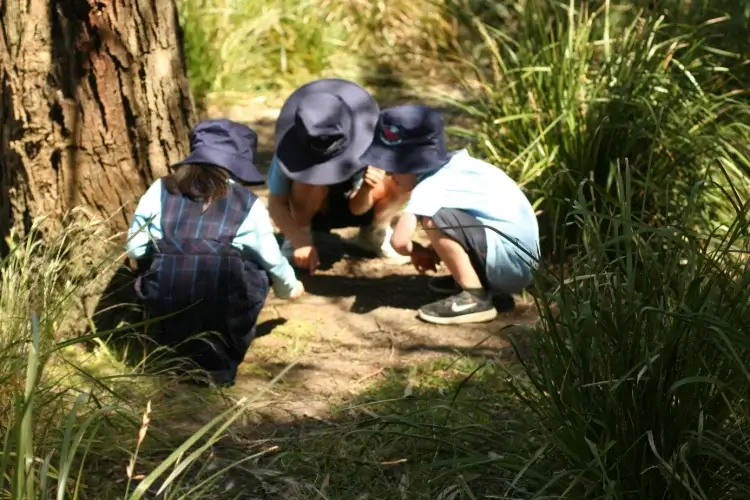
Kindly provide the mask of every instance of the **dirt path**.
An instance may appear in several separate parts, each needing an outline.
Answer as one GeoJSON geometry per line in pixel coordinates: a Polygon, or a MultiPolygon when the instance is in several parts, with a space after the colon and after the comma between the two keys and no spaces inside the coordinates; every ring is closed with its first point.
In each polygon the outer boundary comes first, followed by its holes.
{"type": "MultiPolygon", "coordinates": [[[[533,304],[516,296],[516,310],[500,314],[494,322],[478,325],[440,326],[423,323],[415,317],[417,307],[440,297],[427,288],[429,277],[418,275],[411,265],[390,265],[377,258],[370,258],[345,244],[341,239],[355,235],[353,228],[322,237],[318,243],[322,261],[321,269],[314,276],[300,275],[308,292],[300,301],[290,303],[271,297],[262,314],[259,334],[264,335],[255,341],[242,367],[238,383],[238,392],[255,388],[271,379],[292,361],[297,363],[269,396],[269,406],[274,408],[274,419],[280,418],[279,410],[290,417],[325,418],[332,404],[356,395],[383,376],[388,368],[404,367],[439,357],[458,354],[493,355],[508,348],[504,328],[508,325],[529,323],[537,319],[533,304]]],[[[272,156],[274,126],[277,110],[270,106],[271,101],[253,98],[224,112],[209,108],[208,115],[214,117],[223,116],[249,124],[259,134],[259,165],[262,169],[272,156]]],[[[257,193],[265,203],[267,195],[264,188],[257,193]]]]}
{"type": "Polygon", "coordinates": [[[300,275],[309,294],[294,304],[271,297],[261,317],[261,337],[254,344],[243,366],[238,386],[257,387],[258,383],[269,380],[291,362],[297,361],[274,395],[274,408],[289,411],[291,416],[323,417],[333,403],[357,394],[384,375],[384,369],[406,366],[442,356],[459,354],[491,356],[508,347],[503,326],[533,322],[536,317],[533,304],[516,296],[516,310],[500,314],[491,324],[440,326],[423,323],[416,316],[417,307],[440,297],[427,288],[428,277],[418,275],[410,265],[390,265],[379,259],[362,257],[348,250],[341,240],[333,235],[320,240],[319,247],[324,253],[324,269],[312,276],[300,275]]]}

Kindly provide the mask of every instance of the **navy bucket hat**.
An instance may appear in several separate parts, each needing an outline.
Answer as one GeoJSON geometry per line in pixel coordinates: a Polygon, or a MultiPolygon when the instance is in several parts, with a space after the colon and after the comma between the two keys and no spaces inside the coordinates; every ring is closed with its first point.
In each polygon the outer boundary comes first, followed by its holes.
{"type": "Polygon", "coordinates": [[[366,167],[359,158],[371,143],[380,108],[367,90],[352,82],[333,78],[313,81],[297,89],[284,103],[277,121],[275,131],[276,153],[280,169],[292,181],[316,185],[334,185],[345,181],[366,167]]]}
{"type": "Polygon", "coordinates": [[[419,175],[437,170],[451,159],[445,143],[444,122],[441,112],[423,105],[403,105],[382,110],[371,145],[361,157],[361,161],[390,173],[419,175]]]}
{"type": "Polygon", "coordinates": [[[173,165],[172,168],[188,164],[199,164],[215,166],[226,170],[239,180],[250,185],[260,185],[265,183],[265,179],[255,166],[254,161],[257,150],[258,136],[252,129],[245,125],[226,119],[205,120],[196,125],[190,134],[190,145],[191,151],[187,158],[173,165]]]}

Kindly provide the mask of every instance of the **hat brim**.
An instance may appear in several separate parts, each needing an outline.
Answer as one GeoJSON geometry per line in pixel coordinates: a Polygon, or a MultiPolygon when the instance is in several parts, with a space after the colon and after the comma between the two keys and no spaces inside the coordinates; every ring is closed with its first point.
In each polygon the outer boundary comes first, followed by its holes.
{"type": "Polygon", "coordinates": [[[435,146],[399,147],[389,147],[376,140],[370,146],[361,157],[360,161],[367,165],[371,165],[392,174],[410,174],[419,175],[435,171],[444,165],[450,160],[450,156],[435,146]]]}
{"type": "Polygon", "coordinates": [[[183,165],[192,164],[198,164],[214,166],[225,170],[229,172],[240,181],[248,185],[263,185],[266,181],[255,165],[251,162],[242,165],[242,169],[237,167],[237,157],[219,150],[211,150],[210,153],[202,148],[192,151],[188,157],[181,161],[172,165],[173,168],[183,165]]]}
{"type": "Polygon", "coordinates": [[[276,155],[279,161],[279,167],[286,176],[293,181],[316,185],[332,185],[346,181],[363,169],[365,165],[360,158],[372,141],[380,110],[376,101],[366,89],[352,82],[341,79],[324,79],[311,82],[297,89],[285,102],[278,117],[275,130],[276,155]],[[350,143],[346,150],[336,157],[323,163],[315,163],[297,138],[293,129],[295,124],[295,113],[301,101],[311,94],[327,93],[339,96],[353,112],[353,133],[350,139],[350,143]]]}

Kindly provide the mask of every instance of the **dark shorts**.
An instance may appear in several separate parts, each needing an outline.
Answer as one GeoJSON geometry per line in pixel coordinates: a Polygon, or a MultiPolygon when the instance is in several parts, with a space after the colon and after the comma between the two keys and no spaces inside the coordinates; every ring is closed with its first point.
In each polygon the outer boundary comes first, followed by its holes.
{"type": "Polygon", "coordinates": [[[333,229],[339,229],[351,227],[363,227],[371,224],[374,217],[374,210],[370,210],[362,215],[356,215],[351,212],[349,206],[349,193],[353,187],[348,183],[344,183],[329,187],[329,192],[323,209],[314,216],[311,222],[311,229],[315,232],[327,232],[333,229]]]}
{"type": "Polygon", "coordinates": [[[450,208],[442,208],[431,217],[437,229],[447,236],[459,243],[469,256],[472,265],[485,289],[490,289],[486,271],[487,261],[487,239],[485,229],[475,217],[463,210],[450,208]]]}

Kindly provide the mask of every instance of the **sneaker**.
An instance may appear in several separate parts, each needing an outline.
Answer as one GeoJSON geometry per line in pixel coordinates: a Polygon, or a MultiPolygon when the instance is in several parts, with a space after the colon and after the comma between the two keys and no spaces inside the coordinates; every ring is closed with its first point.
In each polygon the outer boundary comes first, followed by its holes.
{"type": "Polygon", "coordinates": [[[388,225],[386,226],[368,226],[361,228],[356,236],[346,241],[373,253],[380,258],[386,259],[395,263],[407,263],[411,260],[409,256],[403,256],[397,253],[390,244],[390,240],[394,230],[388,225]]]}
{"type": "Polygon", "coordinates": [[[428,288],[436,293],[454,295],[459,293],[463,290],[456,282],[452,275],[433,277],[428,284],[428,288]]]}
{"type": "Polygon", "coordinates": [[[419,318],[430,323],[447,325],[452,324],[474,323],[491,321],[496,318],[498,314],[490,296],[484,299],[477,297],[466,291],[463,291],[458,294],[421,307],[418,312],[419,318]]]}

